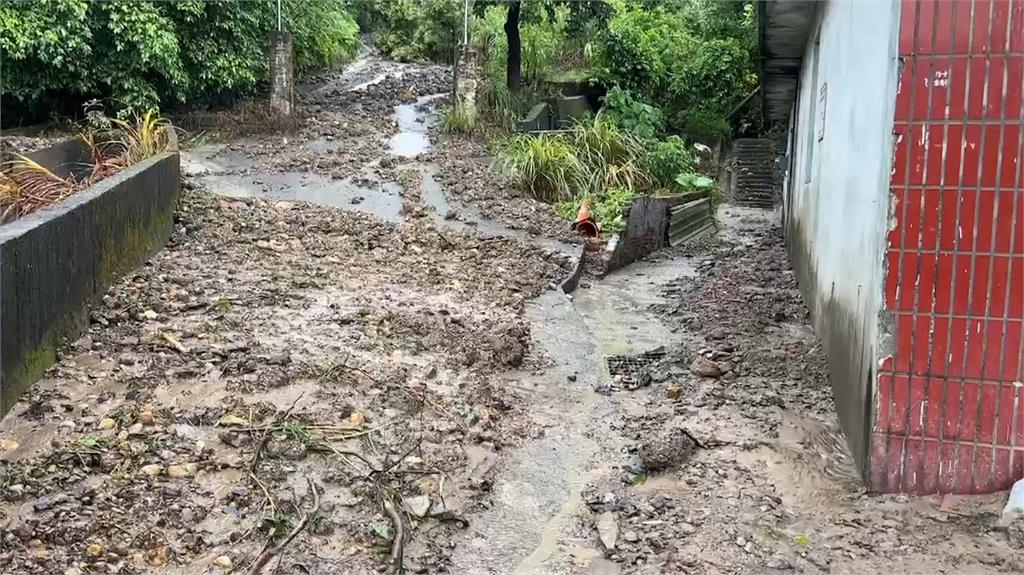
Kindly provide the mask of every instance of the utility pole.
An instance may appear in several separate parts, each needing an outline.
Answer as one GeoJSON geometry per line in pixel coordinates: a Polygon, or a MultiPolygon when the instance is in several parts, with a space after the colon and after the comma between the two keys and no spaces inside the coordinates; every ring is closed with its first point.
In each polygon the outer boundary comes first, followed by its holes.
{"type": "Polygon", "coordinates": [[[272,111],[286,117],[292,114],[294,99],[294,56],[292,35],[282,30],[282,5],[281,0],[277,0],[277,30],[269,33],[269,50],[270,92],[269,103],[272,111]]]}

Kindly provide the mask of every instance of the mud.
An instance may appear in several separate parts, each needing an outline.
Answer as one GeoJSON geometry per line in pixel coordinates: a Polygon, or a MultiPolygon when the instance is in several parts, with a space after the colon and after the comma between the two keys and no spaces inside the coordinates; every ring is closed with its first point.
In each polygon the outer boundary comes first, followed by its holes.
{"type": "Polygon", "coordinates": [[[531,316],[536,334],[541,324],[550,326],[543,348],[558,365],[577,357],[587,366],[568,382],[553,368],[533,409],[560,411],[543,429],[544,437],[527,442],[500,462],[493,507],[474,522],[453,556],[454,572],[758,574],[780,572],[869,574],[874,573],[1016,573],[1024,567],[1013,529],[1004,532],[997,519],[1005,493],[981,497],[929,497],[883,496],[864,493],[835,420],[822,351],[807,323],[807,314],[786,263],[779,227],[770,213],[725,207],[718,215],[724,225],[717,238],[680,250],[667,250],[580,290],[561,318],[531,316]],[[631,391],[615,387],[606,395],[593,396],[611,377],[600,361],[609,354],[634,354],[665,345],[668,357],[651,369],[653,384],[631,391]],[[545,468],[528,490],[509,501],[500,489],[505,481],[512,490],[531,461],[545,468]],[[691,371],[691,362],[700,352],[727,368],[720,377],[700,377],[691,371]],[[578,340],[600,342],[608,334],[624,334],[624,341],[598,352],[570,353],[578,340]],[[543,511],[525,515],[539,501],[543,511]]]}

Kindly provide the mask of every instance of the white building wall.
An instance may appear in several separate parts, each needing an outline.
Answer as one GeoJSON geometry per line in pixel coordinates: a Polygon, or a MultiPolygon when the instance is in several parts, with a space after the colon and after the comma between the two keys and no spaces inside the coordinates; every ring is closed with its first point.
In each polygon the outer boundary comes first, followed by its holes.
{"type": "Polygon", "coordinates": [[[893,147],[892,133],[898,68],[897,48],[899,5],[897,0],[830,0],[819,5],[816,23],[804,55],[791,138],[794,156],[786,182],[785,204],[787,241],[803,291],[814,316],[815,326],[827,348],[839,416],[859,462],[863,465],[868,442],[868,414],[879,335],[879,313],[881,309],[885,239],[889,218],[889,188],[893,147]]]}

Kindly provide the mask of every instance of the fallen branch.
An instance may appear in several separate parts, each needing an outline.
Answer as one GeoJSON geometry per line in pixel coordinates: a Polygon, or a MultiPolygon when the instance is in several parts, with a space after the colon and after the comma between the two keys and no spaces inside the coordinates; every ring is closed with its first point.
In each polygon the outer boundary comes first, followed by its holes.
{"type": "Polygon", "coordinates": [[[389,573],[396,574],[401,571],[403,550],[404,546],[404,527],[401,518],[398,513],[394,503],[389,498],[385,497],[383,501],[384,510],[395,527],[395,532],[391,548],[389,573]]]}
{"type": "Polygon", "coordinates": [[[281,553],[281,551],[291,543],[299,533],[307,527],[313,517],[315,517],[319,511],[320,503],[319,495],[313,482],[311,479],[307,479],[308,484],[313,497],[313,505],[311,509],[295,527],[287,537],[279,543],[264,550],[252,565],[248,571],[249,575],[255,575],[261,572],[270,560],[281,553]]]}

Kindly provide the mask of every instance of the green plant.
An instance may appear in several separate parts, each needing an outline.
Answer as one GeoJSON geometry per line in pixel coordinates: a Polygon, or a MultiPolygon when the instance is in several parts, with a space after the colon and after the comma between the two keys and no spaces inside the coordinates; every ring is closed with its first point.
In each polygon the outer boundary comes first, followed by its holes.
{"type": "Polygon", "coordinates": [[[312,438],[312,431],[308,425],[302,422],[296,421],[286,421],[280,425],[280,431],[286,436],[302,443],[308,443],[312,438]]]}
{"type": "Polygon", "coordinates": [[[592,213],[603,233],[609,233],[621,230],[624,222],[623,211],[630,205],[637,195],[633,189],[625,188],[610,188],[592,197],[592,213]]]}
{"type": "Polygon", "coordinates": [[[447,133],[470,134],[476,133],[478,119],[475,105],[462,102],[450,106],[443,111],[441,117],[441,126],[447,133]]]}
{"type": "MultiPolygon", "coordinates": [[[[2,93],[19,101],[26,110],[44,116],[51,111],[74,111],[66,105],[94,98],[108,99],[127,109],[142,111],[177,102],[202,100],[222,95],[236,96],[252,92],[267,77],[266,32],[276,27],[276,6],[270,2],[222,2],[210,0],[181,0],[173,3],[150,0],[108,0],[100,3],[83,0],[43,0],[31,2],[0,2],[0,51],[4,56],[2,93]]],[[[297,67],[300,71],[336,64],[353,55],[358,47],[357,28],[341,0],[283,0],[282,5],[283,25],[293,34],[297,67]]]]}
{"type": "Polygon", "coordinates": [[[110,442],[109,438],[99,436],[91,434],[87,434],[78,440],[78,445],[84,448],[94,449],[106,447],[110,442]]]}
{"type": "Polygon", "coordinates": [[[269,513],[263,515],[258,524],[258,530],[270,539],[277,539],[285,536],[292,531],[295,519],[292,515],[275,508],[269,513]]]}
{"type": "Polygon", "coordinates": [[[646,145],[648,170],[657,186],[664,188],[670,188],[676,186],[676,179],[679,174],[694,171],[697,163],[695,155],[687,148],[684,142],[680,137],[674,135],[661,140],[648,141],[646,145]]]}
{"type": "Polygon", "coordinates": [[[625,131],[643,139],[650,139],[658,137],[665,131],[665,118],[663,113],[656,107],[636,97],[628,90],[622,89],[616,86],[611,89],[605,97],[605,103],[600,114],[618,126],[625,131]]]}
{"type": "Polygon", "coordinates": [[[585,169],[578,156],[578,150],[571,144],[569,139],[561,134],[542,133],[535,135],[514,135],[498,145],[498,165],[506,175],[527,189],[532,196],[543,201],[550,202],[575,196],[587,186],[585,169]]]}
{"type": "Polygon", "coordinates": [[[696,173],[681,173],[676,178],[676,182],[683,191],[693,192],[694,191],[705,191],[712,190],[715,185],[714,180],[708,176],[696,173]]]}
{"type": "Polygon", "coordinates": [[[606,188],[625,188],[636,190],[649,187],[651,182],[650,176],[644,168],[644,152],[641,140],[622,130],[617,125],[598,116],[580,122],[572,129],[571,140],[588,177],[587,191],[597,192],[606,188]]]}

